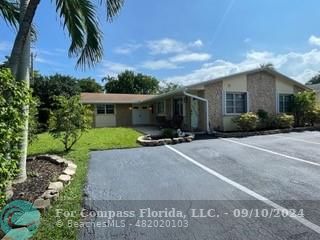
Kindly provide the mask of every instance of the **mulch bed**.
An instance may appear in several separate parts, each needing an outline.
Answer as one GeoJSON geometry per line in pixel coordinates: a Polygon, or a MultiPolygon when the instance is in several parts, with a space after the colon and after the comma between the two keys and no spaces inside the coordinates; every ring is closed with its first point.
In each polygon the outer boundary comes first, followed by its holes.
{"type": "Polygon", "coordinates": [[[47,160],[37,159],[39,158],[27,161],[27,175],[28,177],[26,181],[22,183],[14,185],[13,188],[14,196],[13,194],[12,200],[20,199],[25,200],[32,202],[41,196],[45,192],[49,185],[49,183],[55,181],[64,170],[65,167],[62,165],[58,165],[47,160]]]}

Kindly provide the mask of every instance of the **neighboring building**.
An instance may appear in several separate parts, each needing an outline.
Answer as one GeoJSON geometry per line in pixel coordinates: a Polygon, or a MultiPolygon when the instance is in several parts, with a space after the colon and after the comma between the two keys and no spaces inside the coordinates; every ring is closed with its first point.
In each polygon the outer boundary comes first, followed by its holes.
{"type": "Polygon", "coordinates": [[[235,130],[236,127],[231,118],[246,112],[257,112],[260,108],[272,114],[288,111],[290,105],[291,97],[294,93],[301,91],[309,90],[309,88],[302,84],[272,69],[260,69],[262,68],[239,73],[187,86],[171,92],[155,96],[147,95],[114,94],[94,93],[83,93],[81,96],[81,102],[94,105],[94,127],[100,127],[123,126],[146,125],[181,126],[184,130],[193,131],[210,131],[214,130],[227,131],[235,130]]]}
{"type": "Polygon", "coordinates": [[[320,104],[320,83],[318,84],[307,85],[307,86],[316,92],[317,102],[318,103],[320,104]]]}

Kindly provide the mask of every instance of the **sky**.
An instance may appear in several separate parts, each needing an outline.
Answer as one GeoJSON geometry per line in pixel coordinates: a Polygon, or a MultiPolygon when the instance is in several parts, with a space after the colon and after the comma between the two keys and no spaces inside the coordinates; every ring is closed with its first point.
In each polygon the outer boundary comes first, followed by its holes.
{"type": "MultiPolygon", "coordinates": [[[[77,77],[94,77],[99,83],[104,76],[114,75],[127,69],[153,76],[162,81],[173,82],[185,85],[210,79],[258,67],[262,64],[273,63],[277,70],[303,83],[307,81],[320,70],[320,0],[312,0],[207,0],[126,0],[121,12],[112,23],[107,23],[105,10],[103,6],[97,5],[98,16],[103,35],[104,56],[102,61],[93,68],[84,70],[75,68],[76,59],[68,58],[69,37],[67,32],[63,30],[60,19],[55,11],[54,1],[41,1],[34,20],[38,34],[38,39],[33,45],[32,51],[36,54],[35,63],[35,68],[45,75],[57,73],[71,75],[77,77]]],[[[0,61],[4,60],[4,56],[9,55],[16,31],[9,27],[0,19],[0,61]]]]}

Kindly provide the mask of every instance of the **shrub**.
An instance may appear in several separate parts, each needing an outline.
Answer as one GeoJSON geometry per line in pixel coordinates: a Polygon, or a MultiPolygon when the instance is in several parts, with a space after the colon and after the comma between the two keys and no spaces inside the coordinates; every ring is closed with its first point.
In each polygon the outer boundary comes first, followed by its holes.
{"type": "Polygon", "coordinates": [[[176,137],[176,133],[174,129],[168,128],[166,128],[162,130],[162,136],[165,138],[172,138],[176,137]]]}
{"type": "Polygon", "coordinates": [[[259,119],[257,115],[257,114],[250,112],[249,113],[245,113],[240,115],[240,116],[234,118],[233,121],[241,131],[251,131],[256,129],[259,119]]]}
{"type": "Polygon", "coordinates": [[[315,106],[317,107],[313,107],[315,108],[311,110],[306,113],[306,119],[307,123],[313,126],[314,126],[315,123],[320,123],[320,108],[319,106],[315,106]]]}
{"type": "Polygon", "coordinates": [[[268,112],[264,111],[266,110],[260,109],[257,111],[257,115],[259,119],[258,126],[257,128],[262,129],[266,129],[270,127],[270,120],[268,112]]]}
{"type": "Polygon", "coordinates": [[[304,92],[300,92],[294,95],[293,108],[293,112],[295,119],[295,124],[298,126],[305,126],[306,124],[310,124],[312,119],[310,119],[310,117],[312,118],[313,114],[311,113],[315,110],[316,106],[316,92],[306,91],[304,92]]]}
{"type": "Polygon", "coordinates": [[[292,128],[294,123],[294,117],[293,115],[283,114],[279,114],[275,116],[274,121],[275,128],[292,128]]]}
{"type": "Polygon", "coordinates": [[[4,68],[0,68],[0,139],[0,208],[5,202],[5,190],[7,185],[15,176],[18,172],[18,160],[20,157],[20,150],[19,145],[22,138],[22,132],[25,122],[23,107],[31,103],[31,95],[29,92],[27,87],[24,82],[16,82],[9,69],[4,68]]]}
{"type": "Polygon", "coordinates": [[[50,118],[49,123],[49,131],[51,135],[55,138],[60,139],[64,145],[65,151],[69,151],[73,146],[81,137],[83,132],[87,131],[91,127],[92,119],[92,112],[89,106],[81,105],[79,96],[75,96],[68,98],[63,96],[55,97],[56,103],[56,110],[54,110],[50,118]]]}

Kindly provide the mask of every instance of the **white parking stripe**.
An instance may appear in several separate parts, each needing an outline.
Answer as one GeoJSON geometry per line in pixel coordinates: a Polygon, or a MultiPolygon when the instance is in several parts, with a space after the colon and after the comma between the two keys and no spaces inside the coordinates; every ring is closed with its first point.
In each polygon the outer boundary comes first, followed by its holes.
{"type": "Polygon", "coordinates": [[[307,143],[320,145],[320,142],[315,142],[307,140],[300,139],[292,137],[280,136],[276,136],[280,138],[288,139],[296,141],[304,142],[307,143]]]}
{"type": "Polygon", "coordinates": [[[310,161],[295,157],[294,157],[287,155],[276,152],[266,149],[252,145],[247,144],[235,141],[228,139],[221,138],[221,140],[233,143],[257,150],[269,153],[280,156],[296,161],[303,162],[312,165],[320,167],[320,164],[315,162],[310,161]]]}
{"type": "Polygon", "coordinates": [[[273,208],[278,210],[294,219],[310,229],[320,234],[320,226],[317,225],[311,222],[303,217],[297,215],[293,212],[277,204],[265,197],[257,193],[238,183],[226,177],[215,171],[196,161],[190,157],[170,146],[166,145],[165,145],[167,148],[171,150],[198,167],[210,174],[231,185],[241,191],[251,196],[256,199],[265,203],[273,208]]]}

